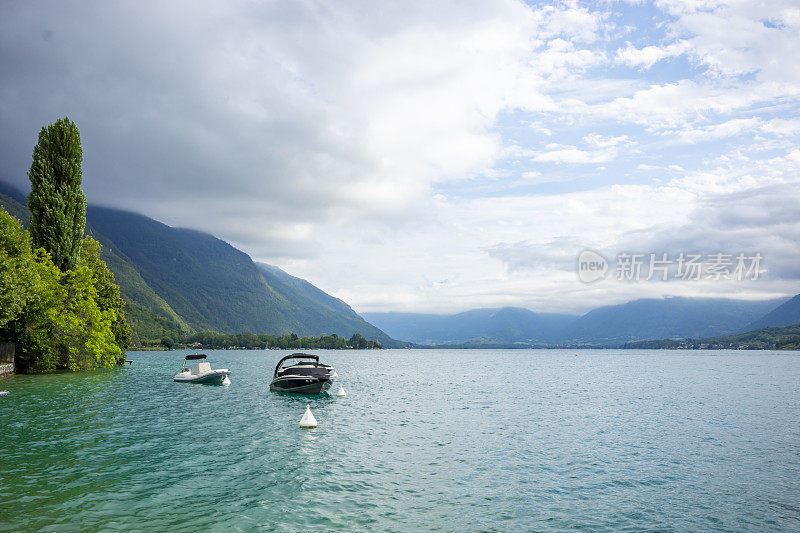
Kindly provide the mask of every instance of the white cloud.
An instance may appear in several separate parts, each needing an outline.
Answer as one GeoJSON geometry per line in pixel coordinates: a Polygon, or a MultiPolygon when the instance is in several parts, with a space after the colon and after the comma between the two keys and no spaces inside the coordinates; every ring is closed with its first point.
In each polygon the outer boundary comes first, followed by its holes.
{"type": "Polygon", "coordinates": [[[734,119],[721,123],[708,126],[691,129],[687,129],[676,131],[664,131],[661,135],[673,136],[682,142],[691,143],[720,139],[735,136],[747,131],[755,131],[762,125],[761,120],[757,118],[749,118],[747,119],[734,119]]]}
{"type": "Polygon", "coordinates": [[[662,85],[653,85],[645,89],[638,90],[630,96],[624,96],[583,109],[583,113],[592,113],[606,120],[616,120],[641,125],[655,132],[689,125],[695,122],[737,111],[745,110],[756,104],[768,102],[778,98],[794,97],[800,94],[800,84],[796,87],[789,87],[766,85],[757,85],[746,82],[738,83],[726,82],[718,84],[710,84],[684,79],[676,82],[662,85]]]}
{"type": "Polygon", "coordinates": [[[630,67],[648,69],[659,61],[684,54],[688,48],[687,43],[680,41],[664,46],[658,46],[652,45],[641,48],[637,48],[628,42],[624,49],[618,49],[615,56],[615,61],[630,67]]]}
{"type": "Polygon", "coordinates": [[[598,150],[592,151],[582,150],[575,147],[568,147],[540,153],[534,156],[532,160],[536,162],[559,163],[581,164],[598,163],[602,163],[612,160],[616,155],[616,150],[598,150]]]}
{"type": "Polygon", "coordinates": [[[781,136],[795,136],[800,134],[800,119],[774,119],[762,124],[762,131],[765,133],[775,134],[781,136]]]}
{"type": "Polygon", "coordinates": [[[573,77],[576,73],[606,62],[605,52],[577,48],[573,42],[559,38],[548,41],[545,49],[536,56],[536,65],[549,75],[549,81],[573,77]]]}
{"type": "Polygon", "coordinates": [[[613,137],[605,137],[597,133],[593,133],[582,137],[585,143],[591,146],[599,148],[605,148],[617,146],[621,144],[636,144],[629,141],[628,135],[624,135],[613,137]]]}
{"type": "Polygon", "coordinates": [[[574,146],[562,145],[555,143],[551,143],[545,146],[547,151],[534,154],[531,161],[543,163],[556,163],[579,164],[604,163],[611,161],[617,157],[622,146],[630,146],[635,144],[625,135],[613,137],[605,137],[596,133],[592,133],[583,137],[583,142],[592,149],[586,150],[580,149],[574,146]]]}
{"type": "Polygon", "coordinates": [[[713,72],[723,76],[737,76],[756,72],[761,79],[779,79],[796,82],[800,71],[793,63],[776,62],[773,58],[790,57],[791,50],[796,49],[800,37],[794,22],[794,15],[797,9],[796,2],[776,0],[767,6],[752,2],[735,2],[713,1],[699,3],[683,1],[662,1],[657,3],[677,19],[670,25],[672,33],[686,38],[687,53],[700,63],[706,66],[713,72]],[[765,18],[769,18],[773,24],[764,24],[765,18]]]}

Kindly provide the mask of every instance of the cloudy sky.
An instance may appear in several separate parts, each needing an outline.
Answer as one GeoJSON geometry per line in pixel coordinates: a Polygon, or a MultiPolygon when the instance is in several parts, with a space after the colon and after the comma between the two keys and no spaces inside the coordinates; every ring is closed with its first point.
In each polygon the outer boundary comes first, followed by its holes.
{"type": "Polygon", "coordinates": [[[527,3],[509,0],[391,2],[363,1],[197,2],[0,2],[0,178],[23,187],[39,127],[67,114],[81,129],[84,148],[84,188],[90,203],[130,209],[174,225],[207,231],[340,297],[359,311],[447,312],[510,304],[541,311],[580,312],[601,304],[668,295],[764,298],[800,293],[800,61],[800,6],[797,1],[740,1],[690,0],[527,3]],[[649,253],[673,262],[682,253],[763,256],[758,280],[689,279],[618,281],[615,261],[620,253],[643,254],[645,278],[649,253]],[[587,285],[577,278],[576,257],[588,248],[609,259],[608,278],[587,285]]]}

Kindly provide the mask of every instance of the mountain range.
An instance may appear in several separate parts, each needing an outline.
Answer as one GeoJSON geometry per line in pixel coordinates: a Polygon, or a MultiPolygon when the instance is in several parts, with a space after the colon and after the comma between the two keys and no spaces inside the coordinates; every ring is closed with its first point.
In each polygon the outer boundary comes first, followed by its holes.
{"type": "MultiPolygon", "coordinates": [[[[356,333],[381,342],[385,346],[398,345],[389,336],[363,319],[344,302],[328,294],[302,279],[293,276],[274,266],[255,262],[246,254],[214,236],[193,230],[174,228],[139,214],[104,207],[88,206],[86,232],[102,244],[101,256],[114,274],[124,300],[136,342],[159,340],[163,336],[178,336],[191,331],[210,330],[225,333],[249,332],[276,334],[295,333],[300,336],[317,336],[329,333],[349,337],[356,333]]],[[[0,185],[0,204],[27,225],[29,218],[25,194],[7,185],[0,185]]]]}
{"type": "Polygon", "coordinates": [[[382,324],[381,328],[395,338],[423,345],[460,344],[477,344],[548,343],[559,337],[553,333],[562,331],[567,325],[575,321],[576,316],[563,314],[537,313],[523,308],[506,307],[495,309],[491,308],[477,309],[451,315],[424,314],[391,312],[385,313],[363,313],[364,318],[374,324],[382,324]]]}
{"type": "Polygon", "coordinates": [[[590,311],[569,325],[561,334],[562,342],[582,342],[613,343],[644,339],[679,338],[697,338],[723,336],[744,331],[749,324],[783,303],[784,299],[772,300],[750,301],[730,299],[669,297],[661,299],[639,299],[624,304],[601,307],[590,311]]]}
{"type": "MultiPolygon", "coordinates": [[[[756,329],[800,323],[800,295],[788,300],[743,301],[730,299],[686,298],[641,299],[622,304],[599,307],[583,315],[543,313],[515,307],[477,309],[450,315],[407,313],[356,313],[347,303],[274,266],[255,262],[245,253],[212,235],[188,229],[174,228],[139,214],[111,208],[88,206],[86,232],[102,244],[102,256],[113,273],[127,304],[126,310],[136,342],[157,341],[163,337],[179,337],[188,332],[208,329],[222,333],[242,332],[309,335],[335,334],[348,337],[357,332],[386,346],[402,346],[408,343],[427,345],[523,345],[616,344],[642,340],[720,337],[756,329]]],[[[29,218],[26,196],[16,189],[0,182],[0,205],[27,225],[29,218]]]]}
{"type": "Polygon", "coordinates": [[[363,317],[394,338],[419,344],[437,345],[526,344],[536,345],[571,344],[616,344],[647,339],[719,337],[753,329],[752,324],[768,324],[760,327],[776,326],[800,322],[800,318],[794,318],[800,306],[800,298],[754,301],[724,299],[671,297],[662,299],[639,299],[627,303],[596,308],[581,316],[541,313],[519,308],[480,309],[451,315],[439,315],[404,313],[364,313],[363,317]]]}

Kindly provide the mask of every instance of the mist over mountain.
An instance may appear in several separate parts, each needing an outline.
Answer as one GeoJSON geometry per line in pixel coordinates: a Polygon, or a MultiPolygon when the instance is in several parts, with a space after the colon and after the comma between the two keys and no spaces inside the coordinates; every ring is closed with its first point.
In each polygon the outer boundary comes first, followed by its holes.
{"type": "MultiPolygon", "coordinates": [[[[212,235],[188,229],[173,228],[143,215],[91,205],[87,210],[87,232],[103,244],[102,257],[113,272],[128,305],[127,310],[135,334],[152,340],[162,335],[179,335],[194,330],[209,329],[221,332],[288,333],[313,336],[335,333],[343,337],[358,333],[389,346],[397,345],[391,338],[423,345],[481,344],[613,344],[645,340],[719,337],[762,328],[783,326],[800,322],[800,294],[791,299],[749,301],[729,299],[671,297],[660,299],[641,299],[594,309],[581,316],[537,312],[517,307],[475,309],[451,315],[388,312],[356,314],[345,302],[274,266],[253,262],[248,255],[212,235]]],[[[29,218],[24,194],[0,181],[0,204],[26,224],[29,218]]]]}
{"type": "MultiPolygon", "coordinates": [[[[391,338],[356,314],[346,303],[327,294],[306,281],[288,274],[276,267],[255,263],[248,255],[214,236],[194,230],[175,228],[136,213],[95,206],[88,206],[86,233],[97,239],[103,246],[101,256],[114,274],[127,305],[127,310],[134,334],[141,340],[207,329],[225,333],[245,332],[278,334],[295,333],[300,336],[317,336],[329,333],[349,337],[356,333],[390,346],[394,344],[391,338]]],[[[26,223],[29,217],[24,194],[4,183],[0,188],[0,202],[10,213],[26,223]]]]}

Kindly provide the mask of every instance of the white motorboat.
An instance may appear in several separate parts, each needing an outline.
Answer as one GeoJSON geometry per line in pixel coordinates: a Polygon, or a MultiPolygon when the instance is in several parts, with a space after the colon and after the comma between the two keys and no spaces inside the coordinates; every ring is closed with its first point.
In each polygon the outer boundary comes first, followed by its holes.
{"type": "Polygon", "coordinates": [[[205,354],[192,354],[185,357],[181,371],[173,377],[175,382],[185,382],[209,384],[230,384],[229,378],[230,372],[228,369],[212,369],[205,354]],[[190,370],[188,366],[188,361],[195,361],[199,361],[190,370]]]}

